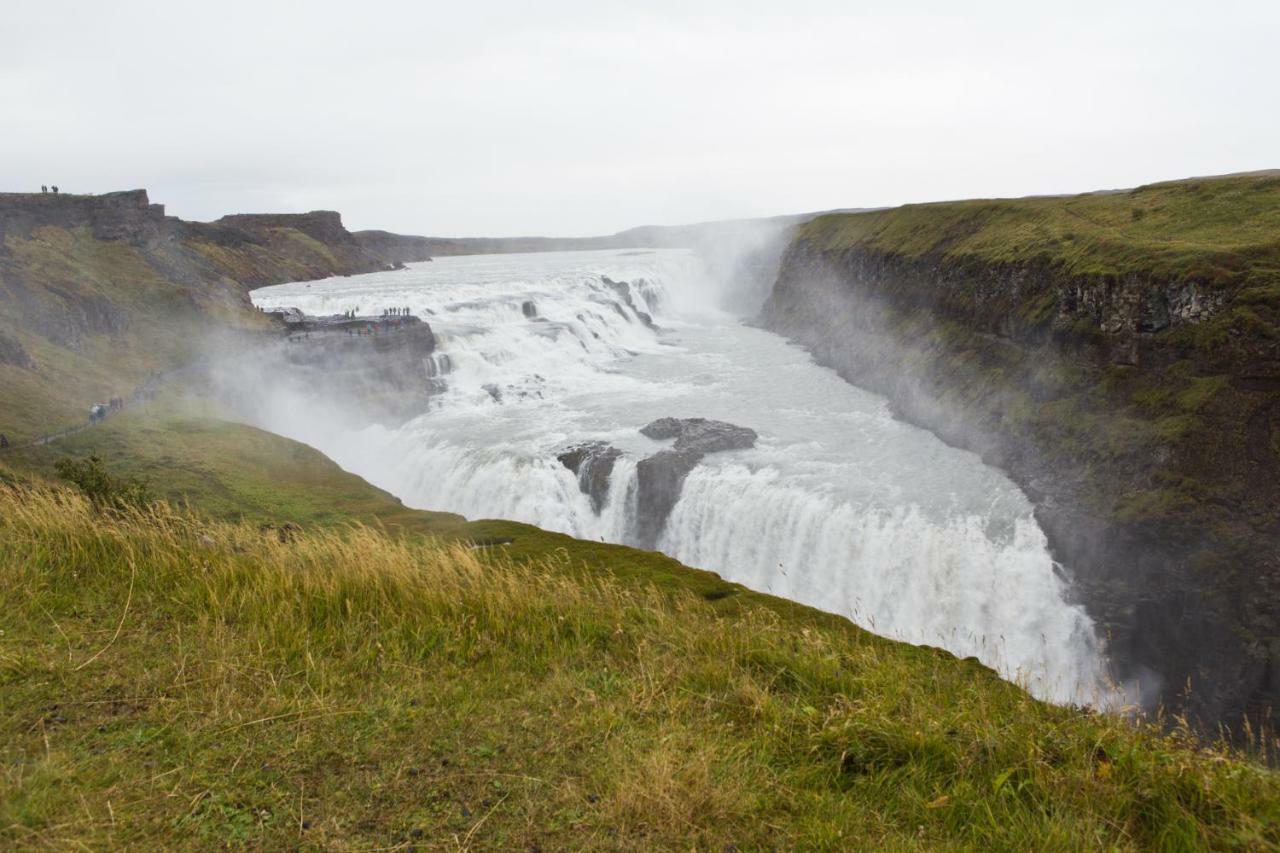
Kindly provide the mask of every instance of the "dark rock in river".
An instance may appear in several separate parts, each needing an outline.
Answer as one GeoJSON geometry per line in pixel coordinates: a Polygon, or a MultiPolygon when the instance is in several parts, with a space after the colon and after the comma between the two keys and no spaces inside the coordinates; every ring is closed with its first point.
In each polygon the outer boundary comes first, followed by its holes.
{"type": "Polygon", "coordinates": [[[577,476],[580,490],[590,497],[593,511],[599,514],[607,498],[612,471],[616,460],[623,454],[620,450],[603,442],[593,441],[573,446],[560,453],[557,458],[562,464],[577,476]]]}
{"type": "Polygon", "coordinates": [[[537,311],[536,304],[531,300],[525,300],[521,306],[522,314],[527,318],[533,318],[537,317],[537,311]]]}
{"type": "Polygon", "coordinates": [[[606,276],[601,276],[602,282],[617,294],[622,300],[648,328],[657,328],[650,314],[640,309],[634,300],[631,291],[631,285],[627,282],[617,282],[606,276]]]}
{"type": "Polygon", "coordinates": [[[753,446],[758,435],[754,430],[719,421],[700,418],[681,419],[668,417],[656,420],[642,428],[640,432],[650,438],[660,440],[676,438],[673,449],[677,451],[691,451],[700,454],[733,449],[745,449],[753,446]]]}
{"type": "Polygon", "coordinates": [[[673,446],[641,461],[637,466],[637,540],[641,547],[654,548],[666,521],[680,496],[685,479],[707,453],[753,447],[757,436],[754,430],[719,421],[697,418],[678,419],[669,417],[654,421],[641,429],[642,434],[658,440],[675,438],[673,446]]]}
{"type": "Polygon", "coordinates": [[[688,451],[664,450],[637,463],[637,481],[638,485],[636,531],[638,546],[654,549],[672,509],[678,501],[685,479],[702,458],[702,454],[688,451]]]}

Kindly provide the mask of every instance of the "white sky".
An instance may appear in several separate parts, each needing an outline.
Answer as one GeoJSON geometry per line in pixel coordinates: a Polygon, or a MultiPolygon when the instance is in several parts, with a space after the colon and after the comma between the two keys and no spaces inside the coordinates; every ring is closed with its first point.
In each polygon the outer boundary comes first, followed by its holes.
{"type": "Polygon", "coordinates": [[[349,227],[438,235],[596,234],[634,226],[966,197],[1085,191],[1195,175],[1280,167],[1280,2],[979,2],[605,2],[269,2],[157,0],[0,0],[0,190],[29,190],[52,182],[73,193],[144,187],[176,215],[207,220],[229,212],[339,209],[349,227]]]}

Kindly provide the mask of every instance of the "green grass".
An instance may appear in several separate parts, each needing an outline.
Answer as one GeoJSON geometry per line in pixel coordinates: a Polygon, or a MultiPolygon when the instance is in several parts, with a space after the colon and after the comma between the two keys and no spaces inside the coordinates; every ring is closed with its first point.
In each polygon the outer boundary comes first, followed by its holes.
{"type": "Polygon", "coordinates": [[[360,526],[320,527],[283,544],[251,523],[229,524],[162,508],[140,514],[102,515],[70,492],[0,488],[0,687],[0,839],[14,847],[156,848],[277,847],[653,848],[1122,849],[1262,848],[1280,844],[1280,779],[1224,751],[1200,749],[1181,731],[1166,736],[1116,719],[1043,705],[984,669],[942,653],[883,641],[844,623],[747,603],[728,615],[700,596],[573,571],[564,557],[518,562],[498,553],[360,526]]]}
{"type": "Polygon", "coordinates": [[[882,211],[817,217],[800,229],[799,237],[821,251],[842,251],[855,248],[877,250],[908,258],[947,257],[994,263],[1045,262],[1080,276],[1112,276],[1135,273],[1180,280],[1195,278],[1216,285],[1249,284],[1250,298],[1280,305],[1274,298],[1280,285],[1280,175],[1220,178],[1155,184],[1119,193],[915,204],[882,211]]]}
{"type": "MultiPolygon", "coordinates": [[[[422,534],[477,543],[501,543],[503,553],[518,561],[537,561],[556,553],[575,565],[619,579],[638,580],[714,598],[722,609],[736,608],[738,596],[757,596],[739,585],[726,583],[713,573],[690,569],[662,554],[578,539],[504,519],[468,521],[452,513],[408,509],[394,496],[345,471],[322,454],[306,445],[248,426],[195,415],[184,405],[164,400],[149,408],[124,412],[94,428],[48,445],[0,452],[0,463],[26,476],[53,482],[58,459],[99,456],[113,477],[142,480],[157,497],[188,505],[210,519],[272,525],[333,526],[353,522],[375,525],[396,535],[422,534]]],[[[780,610],[806,609],[780,599],[768,599],[780,610]]]]}
{"type": "Polygon", "coordinates": [[[95,239],[87,228],[67,229],[40,227],[28,239],[9,235],[0,256],[0,333],[20,343],[34,364],[28,367],[0,363],[0,387],[5,391],[0,406],[0,430],[14,443],[85,422],[90,404],[116,396],[127,397],[152,374],[181,366],[196,356],[211,329],[258,331],[267,327],[267,321],[249,306],[241,288],[212,274],[183,284],[161,270],[166,263],[180,269],[191,266],[180,248],[162,247],[147,251],[119,242],[95,239]]]}

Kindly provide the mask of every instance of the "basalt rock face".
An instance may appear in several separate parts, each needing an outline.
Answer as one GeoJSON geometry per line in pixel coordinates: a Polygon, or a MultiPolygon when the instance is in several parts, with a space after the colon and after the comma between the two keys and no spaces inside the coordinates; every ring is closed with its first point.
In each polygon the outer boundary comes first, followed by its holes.
{"type": "MultiPolygon", "coordinates": [[[[643,435],[656,440],[674,440],[671,446],[637,462],[634,544],[649,549],[655,548],[672,510],[678,501],[687,476],[709,453],[754,447],[757,436],[754,430],[715,420],[665,417],[651,422],[639,430],[643,435]]],[[[593,509],[598,515],[604,505],[610,490],[610,480],[617,460],[623,455],[621,450],[601,441],[590,441],[571,446],[558,454],[557,459],[577,476],[580,490],[591,498],[593,509]]]]}
{"type": "Polygon", "coordinates": [[[612,472],[617,459],[621,457],[622,451],[603,442],[593,441],[573,446],[558,454],[557,459],[577,476],[580,490],[590,498],[593,510],[599,514],[607,499],[612,472]]]}
{"type": "Polygon", "coordinates": [[[41,227],[68,229],[87,227],[96,239],[125,242],[131,245],[142,246],[158,240],[166,230],[168,220],[161,204],[151,204],[145,190],[132,190],[98,195],[0,193],[0,253],[7,235],[23,238],[30,237],[34,229],[41,227]]]}
{"type": "Polygon", "coordinates": [[[1261,720],[1280,703],[1280,392],[1280,336],[1272,333],[1277,317],[1248,290],[1195,274],[1130,271],[1113,275],[1080,275],[1044,258],[996,260],[937,252],[898,252],[855,243],[842,248],[807,239],[803,230],[788,250],[762,317],[765,327],[795,339],[850,382],[885,394],[896,413],[1004,469],[1031,497],[1052,549],[1074,577],[1073,590],[1099,625],[1119,681],[1140,681],[1144,700],[1184,712],[1207,727],[1261,720]]]}
{"type": "Polygon", "coordinates": [[[384,423],[398,423],[425,412],[438,381],[432,366],[437,341],[429,325],[415,317],[397,317],[394,322],[368,318],[308,318],[291,325],[291,336],[273,353],[261,357],[256,369],[265,379],[284,378],[352,412],[359,412],[384,423]]]}
{"type": "Polygon", "coordinates": [[[663,418],[650,423],[641,429],[642,434],[657,440],[676,439],[672,446],[637,463],[637,509],[636,534],[639,546],[647,548],[655,547],[668,518],[679,498],[687,476],[708,453],[753,447],[757,436],[753,430],[718,421],[696,418],[683,419],[663,418]]]}

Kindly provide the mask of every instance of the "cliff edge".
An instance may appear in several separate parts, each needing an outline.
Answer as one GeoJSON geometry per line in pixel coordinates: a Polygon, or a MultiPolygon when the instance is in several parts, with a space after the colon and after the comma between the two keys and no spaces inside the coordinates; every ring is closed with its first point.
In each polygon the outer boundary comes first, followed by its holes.
{"type": "Polygon", "coordinates": [[[1006,470],[1030,495],[1056,555],[1073,575],[1075,589],[1102,629],[1119,678],[1142,685],[1145,700],[1189,713],[1205,724],[1266,720],[1280,695],[1280,175],[1267,173],[1153,185],[1124,192],[1065,197],[942,203],[815,219],[797,231],[763,314],[765,326],[795,339],[850,381],[886,394],[897,413],[1006,470]]]}

